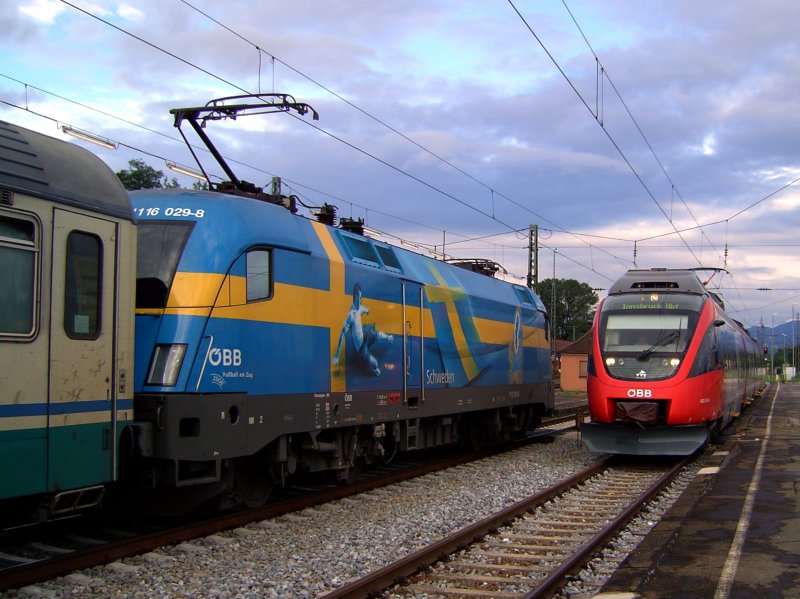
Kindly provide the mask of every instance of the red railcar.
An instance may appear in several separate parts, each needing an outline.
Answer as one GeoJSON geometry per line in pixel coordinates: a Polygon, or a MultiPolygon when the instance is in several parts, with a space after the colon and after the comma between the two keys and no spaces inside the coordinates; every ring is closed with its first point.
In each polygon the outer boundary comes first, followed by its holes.
{"type": "Polygon", "coordinates": [[[702,284],[693,270],[654,269],[629,271],[612,286],[608,296],[599,306],[594,320],[588,367],[588,398],[591,422],[583,426],[583,439],[591,449],[599,452],[638,455],[688,455],[707,442],[711,434],[723,428],[738,415],[747,399],[754,395],[764,376],[759,346],[741,324],[726,315],[722,301],[702,284]]]}

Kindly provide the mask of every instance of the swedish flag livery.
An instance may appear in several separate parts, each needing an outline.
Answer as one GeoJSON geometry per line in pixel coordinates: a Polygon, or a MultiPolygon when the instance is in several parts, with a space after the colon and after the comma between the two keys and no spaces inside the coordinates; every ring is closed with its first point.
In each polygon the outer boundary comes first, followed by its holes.
{"type": "Polygon", "coordinates": [[[301,467],[311,471],[332,469],[345,478],[359,462],[377,459],[398,449],[416,449],[467,439],[474,441],[508,438],[536,425],[553,400],[545,309],[532,291],[296,215],[282,207],[254,199],[185,190],[156,190],[131,193],[139,228],[136,310],[135,436],[139,475],[155,484],[188,487],[210,483],[238,502],[259,503],[271,485],[301,467]]]}

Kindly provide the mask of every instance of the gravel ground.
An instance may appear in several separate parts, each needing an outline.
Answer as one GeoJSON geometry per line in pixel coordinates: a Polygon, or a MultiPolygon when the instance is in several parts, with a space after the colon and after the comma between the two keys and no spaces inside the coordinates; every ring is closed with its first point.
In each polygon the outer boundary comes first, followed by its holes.
{"type": "Polygon", "coordinates": [[[0,595],[4,597],[37,597],[226,598],[312,598],[399,558],[585,468],[599,457],[576,443],[575,433],[569,433],[548,444],[539,444],[332,503],[160,550],[0,595]]]}

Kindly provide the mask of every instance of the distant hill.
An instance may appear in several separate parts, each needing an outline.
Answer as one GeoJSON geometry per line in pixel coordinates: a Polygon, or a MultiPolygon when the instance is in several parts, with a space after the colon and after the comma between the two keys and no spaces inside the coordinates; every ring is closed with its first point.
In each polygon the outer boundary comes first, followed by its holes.
{"type": "Polygon", "coordinates": [[[778,350],[784,347],[784,335],[786,336],[785,343],[786,347],[790,349],[793,345],[800,345],[800,320],[788,321],[775,326],[774,330],[769,326],[765,326],[755,325],[749,328],[749,333],[761,344],[778,350]],[[793,323],[794,325],[794,337],[793,334],[793,323]]]}

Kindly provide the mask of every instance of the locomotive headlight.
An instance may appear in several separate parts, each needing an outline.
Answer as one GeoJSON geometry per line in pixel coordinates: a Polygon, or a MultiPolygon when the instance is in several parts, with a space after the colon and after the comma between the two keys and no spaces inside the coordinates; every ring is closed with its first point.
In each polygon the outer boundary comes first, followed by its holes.
{"type": "Polygon", "coordinates": [[[674,368],[676,368],[680,363],[680,359],[678,358],[671,358],[669,362],[670,366],[671,366],[674,368]]]}
{"type": "Polygon", "coordinates": [[[607,357],[605,361],[606,365],[609,366],[614,366],[616,363],[616,359],[613,357],[607,357]]]}
{"type": "Polygon", "coordinates": [[[185,353],[186,349],[186,345],[180,344],[173,344],[171,345],[157,345],[155,348],[150,370],[147,379],[147,385],[170,386],[174,386],[177,380],[185,353]]]}

